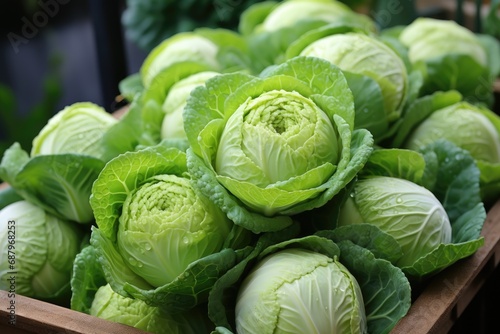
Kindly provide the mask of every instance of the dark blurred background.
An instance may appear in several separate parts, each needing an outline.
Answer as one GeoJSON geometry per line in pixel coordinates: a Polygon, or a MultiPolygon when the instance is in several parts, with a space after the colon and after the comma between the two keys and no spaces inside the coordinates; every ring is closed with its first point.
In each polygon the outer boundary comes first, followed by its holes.
{"type": "Polygon", "coordinates": [[[25,149],[30,150],[31,141],[51,116],[66,106],[78,102],[86,101],[93,102],[111,112],[122,106],[115,101],[119,93],[118,82],[127,76],[137,72],[149,51],[162,40],[179,31],[192,30],[198,26],[236,29],[240,13],[250,5],[261,0],[105,0],[3,0],[0,11],[0,153],[17,140],[25,149]]]}
{"type": "Polygon", "coordinates": [[[116,58],[107,70],[109,76],[123,76],[130,72],[137,71],[146,53],[130,42],[126,43],[120,34],[119,26],[121,13],[124,7],[124,1],[111,0],[103,1],[74,0],[30,1],[8,0],[3,2],[0,12],[0,83],[7,86],[13,91],[19,113],[24,115],[44,99],[46,81],[52,79],[52,85],[60,84],[58,100],[54,107],[57,111],[66,105],[79,101],[92,101],[108,109],[113,108],[112,103],[100,77],[99,58],[103,61],[113,52],[116,58]],[[98,41],[104,45],[108,54],[98,55],[98,41]],[[106,40],[111,32],[114,36],[114,40],[106,40]],[[95,31],[94,27],[101,27],[101,31],[95,31]],[[114,75],[113,71],[120,71],[114,75]]]}

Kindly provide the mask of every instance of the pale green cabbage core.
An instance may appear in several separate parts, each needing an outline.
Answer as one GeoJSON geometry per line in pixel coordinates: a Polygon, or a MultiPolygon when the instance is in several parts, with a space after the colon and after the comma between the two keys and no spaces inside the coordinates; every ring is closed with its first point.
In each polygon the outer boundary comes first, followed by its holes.
{"type": "Polygon", "coordinates": [[[209,79],[219,74],[220,73],[209,71],[205,71],[190,76],[177,82],[171,87],[163,104],[162,108],[165,113],[162,124],[161,133],[161,139],[170,138],[182,138],[187,139],[184,129],[183,116],[183,111],[187,100],[192,90],[197,87],[204,84],[209,79]]]}
{"type": "Polygon", "coordinates": [[[402,43],[409,48],[408,56],[411,62],[424,61],[450,54],[461,54],[470,56],[483,66],[487,66],[487,54],[479,41],[471,31],[450,20],[442,20],[427,18],[418,18],[403,30],[399,38],[402,43]]]}
{"type": "Polygon", "coordinates": [[[311,43],[299,54],[302,56],[308,56],[321,58],[327,60],[341,69],[350,72],[367,76],[371,78],[377,82],[381,89],[384,101],[384,106],[387,116],[387,121],[393,121],[399,117],[402,107],[405,102],[408,83],[407,71],[403,62],[395,52],[383,43],[369,36],[358,33],[347,33],[328,36],[311,43]]]}
{"type": "Polygon", "coordinates": [[[367,223],[375,225],[395,238],[402,248],[403,255],[396,264],[401,267],[410,266],[421,257],[432,251],[441,244],[450,243],[452,234],[450,221],[445,210],[439,200],[427,189],[407,180],[382,176],[378,176],[361,180],[356,183],[353,196],[349,198],[341,209],[338,226],[361,223],[367,223]]]}
{"type": "Polygon", "coordinates": [[[31,156],[71,153],[89,155],[98,158],[102,158],[103,154],[103,145],[99,143],[108,129],[118,121],[102,108],[94,104],[86,102],[80,102],[67,107],[62,110],[52,117],[36,137],[34,138],[31,152],[31,156]]]}
{"type": "Polygon", "coordinates": [[[197,195],[191,185],[189,179],[172,175],[157,175],[151,179],[128,196],[124,203],[117,235],[117,241],[119,249],[125,261],[135,273],[143,278],[153,286],[157,287],[169,283],[179,276],[191,263],[203,257],[219,251],[230,229],[230,222],[222,212],[206,199],[197,195]]]}
{"type": "Polygon", "coordinates": [[[272,334],[283,333],[366,333],[366,319],[362,295],[357,281],[341,263],[322,254],[302,249],[287,249],[273,254],[263,259],[244,280],[238,293],[236,307],[236,328],[238,333],[272,334]]]}
{"type": "Polygon", "coordinates": [[[305,20],[320,20],[329,23],[334,23],[342,20],[357,21],[366,21],[366,26],[371,27],[369,19],[355,13],[351,9],[341,2],[325,0],[288,0],[279,4],[266,18],[262,24],[258,27],[258,31],[263,31],[270,32],[295,25],[298,21],[305,20]]]}
{"type": "Polygon", "coordinates": [[[217,54],[220,48],[210,40],[204,37],[189,33],[180,33],[169,38],[159,45],[149,54],[144,63],[144,67],[140,69],[145,87],[149,86],[155,76],[164,69],[175,63],[186,61],[191,61],[205,64],[214,69],[219,69],[220,65],[217,59],[217,54]]]}
{"type": "MultiPolygon", "coordinates": [[[[234,179],[251,183],[263,188],[281,181],[285,181],[328,163],[334,165],[338,162],[340,155],[338,150],[339,140],[338,135],[327,115],[309,99],[296,92],[291,92],[280,90],[275,90],[264,93],[256,98],[250,98],[237,109],[229,119],[220,139],[216,160],[216,170],[218,174],[234,179]]],[[[326,173],[323,178],[317,180],[316,186],[320,185],[332,175],[326,173]]]]}
{"type": "Polygon", "coordinates": [[[0,211],[0,236],[1,255],[0,259],[0,290],[10,290],[10,284],[9,279],[15,271],[15,292],[32,298],[48,298],[55,297],[61,291],[68,288],[74,259],[79,250],[80,241],[79,232],[73,224],[62,220],[46,213],[40,208],[26,201],[20,201],[9,205],[0,211]],[[15,258],[11,268],[8,260],[8,240],[9,232],[7,221],[15,221],[15,239],[14,250],[15,258]]]}
{"type": "Polygon", "coordinates": [[[485,116],[475,107],[467,103],[459,103],[436,111],[423,121],[410,135],[406,142],[405,147],[409,149],[417,150],[437,140],[442,139],[448,140],[463,149],[468,151],[474,159],[494,163],[500,163],[500,140],[499,135],[496,129],[486,116],[485,116]]]}

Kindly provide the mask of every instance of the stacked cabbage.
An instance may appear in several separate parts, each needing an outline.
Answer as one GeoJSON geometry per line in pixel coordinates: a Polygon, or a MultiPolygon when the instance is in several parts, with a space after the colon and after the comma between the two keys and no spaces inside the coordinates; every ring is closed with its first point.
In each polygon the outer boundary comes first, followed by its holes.
{"type": "MultiPolygon", "coordinates": [[[[457,261],[475,253],[484,242],[480,234],[486,215],[485,206],[500,195],[500,117],[491,111],[492,82],[500,70],[492,55],[500,49],[499,43],[447,21],[420,18],[408,26],[379,32],[371,19],[334,0],[260,1],[241,15],[239,31],[205,28],[175,34],[156,46],[146,58],[139,72],[123,80],[119,88],[130,105],[119,121],[92,103],[75,103],[56,114],[34,140],[30,155],[15,143],[5,154],[0,165],[0,175],[12,187],[0,197],[2,220],[14,221],[24,228],[16,234],[19,292],[37,298],[55,298],[71,284],[70,308],[153,332],[288,333],[387,333],[411,308],[411,289],[457,261]],[[54,249],[55,240],[65,240],[61,249],[54,249]]],[[[1,277],[10,275],[7,255],[0,260],[1,277]]],[[[13,245],[4,236],[2,252],[13,245]]],[[[2,235],[9,234],[8,226],[2,226],[2,235]]]]}

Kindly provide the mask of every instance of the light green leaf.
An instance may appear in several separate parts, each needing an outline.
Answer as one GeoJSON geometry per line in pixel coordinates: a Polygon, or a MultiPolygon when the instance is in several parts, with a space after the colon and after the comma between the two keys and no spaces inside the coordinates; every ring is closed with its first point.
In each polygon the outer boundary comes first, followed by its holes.
{"type": "Polygon", "coordinates": [[[318,58],[296,57],[266,72],[266,77],[281,75],[285,75],[296,78],[306,83],[313,91],[316,94],[333,98],[325,107],[323,111],[331,117],[336,114],[343,118],[349,125],[352,131],[354,124],[354,112],[353,97],[347,81],[342,71],[337,67],[327,61],[318,58]],[[343,95],[338,93],[343,91],[343,95]]]}
{"type": "Polygon", "coordinates": [[[144,87],[142,81],[142,79],[139,73],[135,73],[126,77],[119,82],[119,90],[122,96],[129,102],[133,101],[135,96],[143,91],[144,87]]]}
{"type": "Polygon", "coordinates": [[[185,154],[178,150],[166,148],[160,145],[160,146],[146,148],[139,153],[135,152],[127,152],[110,161],[99,175],[93,185],[90,201],[97,225],[103,235],[114,241],[116,237],[117,220],[121,213],[122,206],[126,197],[143,182],[152,176],[160,174],[183,174],[186,170],[178,166],[185,165],[185,154]]]}
{"type": "Polygon", "coordinates": [[[90,242],[96,253],[97,259],[104,273],[106,280],[110,285],[114,291],[125,297],[131,296],[125,291],[124,286],[130,284],[146,289],[153,289],[150,285],[129,268],[120,254],[115,243],[105,236],[103,232],[99,229],[92,227],[92,232],[90,242]]]}
{"type": "Polygon", "coordinates": [[[255,28],[264,21],[271,11],[275,8],[278,3],[277,1],[263,1],[263,2],[252,5],[241,14],[238,31],[244,35],[249,35],[254,32],[255,28]]]}
{"type": "Polygon", "coordinates": [[[101,265],[98,260],[98,253],[93,246],[88,245],[79,252],[74,261],[71,282],[72,297],[71,298],[71,309],[77,311],[89,314],[89,311],[95,294],[99,288],[107,284],[101,265]]]}
{"type": "Polygon", "coordinates": [[[58,155],[46,155],[36,156],[23,166],[22,170],[17,174],[14,182],[15,188],[19,194],[28,200],[41,206],[46,210],[62,218],[80,223],[89,223],[93,221],[93,214],[89,202],[92,184],[104,166],[104,162],[93,157],[75,154],[60,154],[58,155]]]}
{"type": "Polygon", "coordinates": [[[411,181],[417,184],[421,184],[426,162],[421,154],[412,150],[400,149],[377,149],[374,150],[362,171],[360,173],[365,176],[372,175],[396,177],[411,181]]]}
{"type": "Polygon", "coordinates": [[[15,179],[17,175],[22,169],[24,165],[28,162],[30,158],[28,153],[22,149],[19,143],[13,143],[5,152],[2,158],[0,165],[0,178],[9,183],[13,186],[15,186],[15,179]]]}
{"type": "Polygon", "coordinates": [[[218,182],[216,177],[211,169],[204,164],[203,160],[194,154],[191,148],[187,150],[187,159],[188,169],[193,178],[195,187],[199,189],[203,195],[211,199],[211,201],[222,209],[227,215],[229,219],[255,233],[276,231],[284,228],[292,224],[292,219],[287,216],[282,216],[266,217],[246,209],[237,198],[230,193],[218,182]]]}
{"type": "Polygon", "coordinates": [[[205,85],[194,89],[189,97],[183,114],[185,131],[189,141],[194,151],[201,156],[201,151],[199,147],[198,136],[207,123],[218,118],[226,119],[226,115],[223,112],[223,106],[225,99],[242,85],[255,77],[240,73],[234,73],[217,76],[208,80],[205,85]]]}

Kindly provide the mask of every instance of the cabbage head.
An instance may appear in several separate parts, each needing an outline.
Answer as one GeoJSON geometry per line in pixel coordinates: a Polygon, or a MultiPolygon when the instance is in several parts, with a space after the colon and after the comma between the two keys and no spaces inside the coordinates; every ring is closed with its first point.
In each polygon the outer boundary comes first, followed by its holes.
{"type": "Polygon", "coordinates": [[[408,48],[408,56],[411,62],[415,63],[419,61],[424,61],[450,54],[462,54],[471,56],[476,62],[483,66],[487,65],[487,55],[483,47],[473,32],[451,20],[441,20],[430,18],[417,18],[414,22],[404,28],[399,37],[400,41],[408,48]]]}
{"type": "Polygon", "coordinates": [[[381,176],[375,176],[357,180],[352,194],[343,205],[341,209],[338,222],[339,226],[364,223],[373,224],[396,239],[401,247],[403,254],[396,264],[400,267],[411,266],[419,259],[432,251],[442,244],[447,244],[451,242],[452,234],[451,225],[447,213],[439,200],[427,189],[410,181],[393,177],[381,176]]]}
{"type": "Polygon", "coordinates": [[[290,248],[269,255],[260,261],[245,278],[238,291],[236,306],[236,331],[241,334],[247,333],[367,333],[367,328],[363,297],[358,283],[352,274],[335,258],[306,249],[290,248]]]}
{"type": "Polygon", "coordinates": [[[186,62],[190,62],[202,65],[213,71],[227,71],[238,70],[243,67],[244,56],[247,51],[247,46],[244,40],[237,34],[229,30],[221,29],[200,28],[193,31],[179,32],[169,37],[158,45],[148,54],[140,68],[140,76],[144,87],[147,88],[154,83],[154,78],[163,70],[177,63],[186,62]]]}
{"type": "Polygon", "coordinates": [[[188,151],[188,169],[193,176],[197,188],[218,206],[237,224],[256,232],[279,230],[291,224],[291,219],[286,216],[323,205],[344,187],[362,167],[372,149],[374,139],[366,129],[353,130],[354,114],[352,95],[340,70],[326,61],[316,58],[298,57],[268,71],[260,77],[256,77],[240,73],[220,75],[207,80],[204,86],[196,88],[188,99],[184,114],[184,125],[191,147],[188,151]]]}
{"type": "Polygon", "coordinates": [[[417,150],[440,139],[444,139],[453,143],[459,147],[468,151],[474,159],[492,163],[500,163],[500,139],[498,131],[482,109],[466,102],[459,102],[435,111],[413,129],[406,141],[405,147],[409,149],[417,150]]]}
{"type": "Polygon", "coordinates": [[[153,49],[148,55],[141,67],[141,73],[145,87],[147,87],[155,76],[163,69],[168,67],[176,62],[189,61],[196,61],[208,65],[208,67],[215,69],[219,68],[216,57],[218,50],[218,46],[210,40],[204,37],[191,32],[182,32],[168,38],[153,49]]]}
{"type": "Polygon", "coordinates": [[[33,140],[33,144],[30,156],[62,154],[69,153],[87,155],[103,160],[106,154],[104,146],[101,141],[107,130],[114,125],[118,120],[101,107],[95,104],[88,102],[78,102],[66,107],[54,115],[33,140]]]}
{"type": "Polygon", "coordinates": [[[240,23],[240,29],[244,34],[253,33],[270,32],[300,24],[301,21],[322,21],[326,23],[337,23],[341,22],[354,23],[371,30],[376,29],[373,21],[367,16],[355,12],[345,4],[339,1],[331,0],[286,0],[279,2],[269,1],[262,4],[256,4],[250,7],[242,15],[242,23],[240,23]],[[256,24],[250,30],[250,23],[256,24]]]}
{"type": "Polygon", "coordinates": [[[90,196],[92,184],[105,164],[115,154],[108,144],[107,139],[109,131],[118,124],[118,120],[101,107],[89,102],[78,102],[64,108],[53,116],[33,140],[31,154],[23,150],[19,143],[12,144],[10,148],[5,151],[0,164],[0,178],[4,181],[9,183],[22,198],[42,208],[49,213],[65,220],[86,224],[91,224],[95,220],[88,200],[90,196]]]}
{"type": "Polygon", "coordinates": [[[121,155],[111,160],[104,168],[94,184],[90,201],[98,227],[92,230],[91,243],[100,255],[101,265],[113,290],[125,296],[134,297],[163,308],[179,310],[191,308],[201,302],[220,272],[234,264],[234,251],[228,248],[227,240],[233,224],[219,208],[192,187],[191,176],[187,173],[185,152],[160,145],[121,155]]]}
{"type": "Polygon", "coordinates": [[[0,267],[0,289],[33,298],[64,303],[70,298],[70,281],[73,262],[80,249],[82,234],[75,224],[60,219],[46,212],[37,206],[23,200],[8,205],[0,211],[0,244],[1,248],[0,267]]]}
{"type": "Polygon", "coordinates": [[[500,43],[493,38],[475,33],[451,20],[443,20],[431,18],[418,18],[410,24],[402,29],[399,35],[399,40],[407,49],[408,58],[413,67],[423,73],[423,86],[418,90],[421,97],[439,91],[456,90],[463,94],[465,99],[472,102],[483,103],[490,106],[494,103],[493,88],[493,82],[498,75],[500,68],[497,59],[500,48],[500,43]]]}
{"type": "Polygon", "coordinates": [[[126,263],[135,273],[143,278],[153,286],[157,287],[169,283],[179,276],[192,262],[218,251],[222,248],[223,243],[230,230],[230,223],[223,213],[204,197],[198,196],[192,187],[189,179],[184,176],[166,174],[153,176],[131,192],[124,201],[116,236],[118,248],[126,263]]]}
{"type": "Polygon", "coordinates": [[[184,126],[182,114],[188,98],[192,90],[198,86],[203,85],[205,81],[216,75],[220,74],[213,71],[203,71],[191,75],[178,81],[170,88],[166,97],[162,105],[162,109],[165,114],[162,122],[161,133],[161,138],[178,138],[187,139],[184,129],[184,126]]]}
{"type": "Polygon", "coordinates": [[[348,32],[329,35],[313,41],[302,50],[300,54],[302,56],[318,57],[327,60],[345,71],[363,75],[373,79],[379,86],[382,94],[386,120],[391,123],[399,118],[406,99],[408,84],[408,77],[405,65],[401,58],[389,47],[374,37],[358,32],[348,32]]]}
{"type": "Polygon", "coordinates": [[[176,334],[188,334],[209,333],[208,320],[201,312],[194,310],[184,313],[169,314],[156,307],[150,306],[143,301],[122,296],[112,290],[108,284],[99,288],[95,295],[90,309],[89,314],[96,317],[119,323],[124,324],[152,333],[161,334],[161,333],[176,334]]]}

